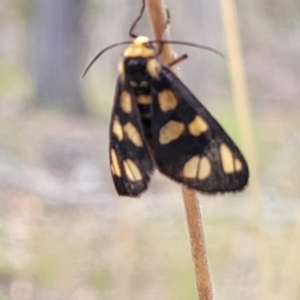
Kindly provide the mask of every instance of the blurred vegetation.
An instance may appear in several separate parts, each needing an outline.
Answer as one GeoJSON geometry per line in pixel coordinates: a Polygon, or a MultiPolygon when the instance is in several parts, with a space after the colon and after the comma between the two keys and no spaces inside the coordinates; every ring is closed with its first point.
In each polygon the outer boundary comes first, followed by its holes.
{"type": "MultiPolygon", "coordinates": [[[[55,23],[50,14],[47,25],[56,25],[57,34],[50,38],[73,37],[61,41],[67,54],[76,46],[75,57],[59,57],[60,51],[42,52],[38,46],[51,42],[46,33],[36,36],[40,5],[48,5],[52,0],[42,1],[0,0],[0,207],[0,299],[24,300],[85,299],[145,299],[182,300],[195,299],[196,293],[179,186],[155,173],[150,189],[139,200],[119,199],[114,191],[109,173],[107,154],[108,142],[108,124],[117,73],[117,64],[124,49],[118,48],[106,53],[96,63],[83,81],[79,81],[79,75],[91,58],[107,45],[128,39],[128,29],[140,6],[140,1],[130,0],[73,2],[81,5],[81,12],[76,16],[77,32],[61,34],[64,29],[57,26],[70,25],[68,14],[63,14],[64,21],[55,23]],[[48,82],[37,75],[37,64],[44,64],[46,60],[51,63],[51,75],[48,68],[42,68],[47,76],[58,80],[63,73],[65,82],[74,86],[71,97],[53,96],[46,105],[40,105],[39,83],[46,87],[48,82]],[[71,66],[69,75],[61,71],[63,61],[71,66]]],[[[270,274],[272,281],[269,299],[298,299],[300,279],[299,242],[300,150],[300,5],[298,0],[279,1],[254,0],[237,2],[246,74],[248,79],[259,167],[259,186],[263,195],[261,211],[263,218],[262,231],[270,251],[270,274]]],[[[261,299],[257,240],[255,236],[250,196],[245,192],[240,194],[211,197],[200,195],[216,299],[261,299]]],[[[183,80],[224,126],[239,145],[240,133],[234,113],[226,63],[213,54],[176,46],[177,53],[189,53],[189,59],[180,65],[183,80]]],[[[171,33],[173,38],[209,45],[224,51],[223,33],[218,1],[167,1],[171,14],[171,33]]],[[[137,33],[151,35],[146,17],[138,26],[137,33]]],[[[60,1],[52,1],[54,17],[58,17],[57,9],[60,1]]],[[[55,93],[60,89],[52,84],[55,93]]]]}

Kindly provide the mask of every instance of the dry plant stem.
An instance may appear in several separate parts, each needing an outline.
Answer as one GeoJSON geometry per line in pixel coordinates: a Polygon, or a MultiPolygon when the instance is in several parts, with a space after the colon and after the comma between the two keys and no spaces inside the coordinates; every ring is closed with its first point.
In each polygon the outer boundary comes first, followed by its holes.
{"type": "Polygon", "coordinates": [[[213,299],[212,285],[211,283],[208,263],[207,259],[207,255],[205,239],[201,210],[196,197],[195,191],[189,189],[185,186],[183,186],[183,196],[185,203],[185,207],[187,220],[188,224],[188,228],[190,236],[191,247],[193,260],[195,271],[198,294],[198,298],[202,300],[209,300],[213,299]]]}
{"type": "MultiPolygon", "coordinates": [[[[146,0],[146,5],[153,33],[155,40],[162,40],[160,39],[168,40],[168,33],[165,31],[166,27],[166,10],[161,0],[146,0]]],[[[172,62],[173,60],[173,52],[170,44],[164,44],[161,53],[161,58],[164,63],[168,64],[172,62]]]]}
{"type": "Polygon", "coordinates": [[[257,164],[257,158],[253,134],[253,126],[251,120],[251,112],[247,82],[245,77],[245,73],[242,56],[242,50],[240,38],[236,7],[234,0],[228,0],[226,1],[220,0],[220,6],[223,20],[227,50],[229,58],[228,62],[229,66],[234,104],[237,112],[238,126],[241,130],[242,136],[243,149],[248,160],[251,173],[249,186],[247,190],[252,203],[252,211],[251,220],[255,226],[254,231],[254,237],[260,275],[261,294],[260,299],[274,299],[274,295],[272,295],[272,282],[271,253],[266,234],[261,230],[263,221],[262,193],[259,187],[257,175],[258,171],[257,164]]]}
{"type": "MultiPolygon", "coordinates": [[[[187,188],[188,187],[183,186],[183,195],[190,238],[191,248],[195,272],[198,295],[198,299],[205,300],[212,300],[213,296],[209,270],[208,265],[206,248],[200,207],[194,191],[187,188]]],[[[166,25],[166,16],[165,8],[161,0],[147,0],[146,4],[153,32],[154,37],[156,40],[167,39],[165,31],[166,25]]],[[[170,45],[165,44],[161,53],[161,57],[164,63],[168,64],[173,61],[173,53],[170,45]]]]}

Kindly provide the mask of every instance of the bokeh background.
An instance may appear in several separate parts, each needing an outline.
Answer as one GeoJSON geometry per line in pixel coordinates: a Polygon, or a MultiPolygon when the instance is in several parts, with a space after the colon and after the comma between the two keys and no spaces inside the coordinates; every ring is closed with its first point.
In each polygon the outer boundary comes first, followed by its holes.
{"type": "MultiPolygon", "coordinates": [[[[119,198],[113,188],[108,163],[108,127],[117,73],[117,64],[124,49],[120,47],[106,53],[98,60],[84,79],[79,79],[84,67],[97,52],[110,44],[129,39],[128,30],[141,5],[140,0],[37,0],[33,1],[13,0],[0,0],[0,248],[0,300],[52,300],[141,299],[182,300],[197,299],[183,204],[180,186],[156,173],[148,191],[138,199],[119,198]]],[[[249,91],[252,138],[254,142],[252,177],[249,188],[239,194],[209,197],[199,194],[203,214],[215,299],[272,299],[285,300],[300,299],[300,65],[300,2],[296,0],[251,0],[236,2],[245,70],[249,91]]],[[[233,102],[227,61],[209,52],[183,47],[176,47],[177,54],[188,53],[189,59],[180,64],[182,79],[221,123],[242,149],[242,134],[237,121],[237,111],[233,102]]],[[[218,1],[186,1],[174,0],[167,2],[171,15],[170,33],[173,39],[209,45],[226,53],[222,13],[218,1]]],[[[142,35],[151,35],[146,14],[135,32],[142,35]]]]}

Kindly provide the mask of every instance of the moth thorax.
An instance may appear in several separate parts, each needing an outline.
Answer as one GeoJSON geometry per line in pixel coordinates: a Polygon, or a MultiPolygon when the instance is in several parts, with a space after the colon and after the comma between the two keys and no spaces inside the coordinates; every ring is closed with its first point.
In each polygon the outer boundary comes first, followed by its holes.
{"type": "Polygon", "coordinates": [[[126,58],[124,61],[124,67],[126,76],[129,78],[138,80],[139,79],[145,79],[150,76],[147,70],[147,65],[148,59],[141,57],[137,57],[135,58],[126,58]]]}

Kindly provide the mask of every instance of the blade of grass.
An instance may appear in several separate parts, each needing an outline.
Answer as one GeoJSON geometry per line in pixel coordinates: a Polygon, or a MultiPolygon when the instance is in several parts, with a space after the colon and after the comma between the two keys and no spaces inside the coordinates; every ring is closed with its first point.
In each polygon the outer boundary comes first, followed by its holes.
{"type": "Polygon", "coordinates": [[[300,249],[299,250],[300,230],[300,214],[299,216],[293,234],[290,241],[281,277],[279,281],[279,286],[277,294],[277,300],[283,300],[287,299],[291,300],[295,300],[299,299],[299,294],[298,292],[300,288],[299,270],[300,266],[300,259],[299,255],[300,249]]]}
{"type": "Polygon", "coordinates": [[[260,299],[274,299],[272,293],[272,280],[271,257],[270,248],[266,234],[262,230],[263,219],[262,194],[258,182],[258,176],[257,158],[253,134],[253,125],[251,119],[251,109],[247,84],[242,56],[242,50],[239,31],[239,27],[235,2],[234,0],[220,0],[220,7],[223,20],[225,35],[225,41],[227,49],[229,69],[230,73],[232,93],[235,107],[237,113],[238,125],[242,133],[242,147],[249,163],[250,171],[250,179],[249,186],[247,190],[251,200],[252,208],[251,221],[253,225],[253,237],[255,241],[256,253],[260,275],[261,295],[260,299]]]}

